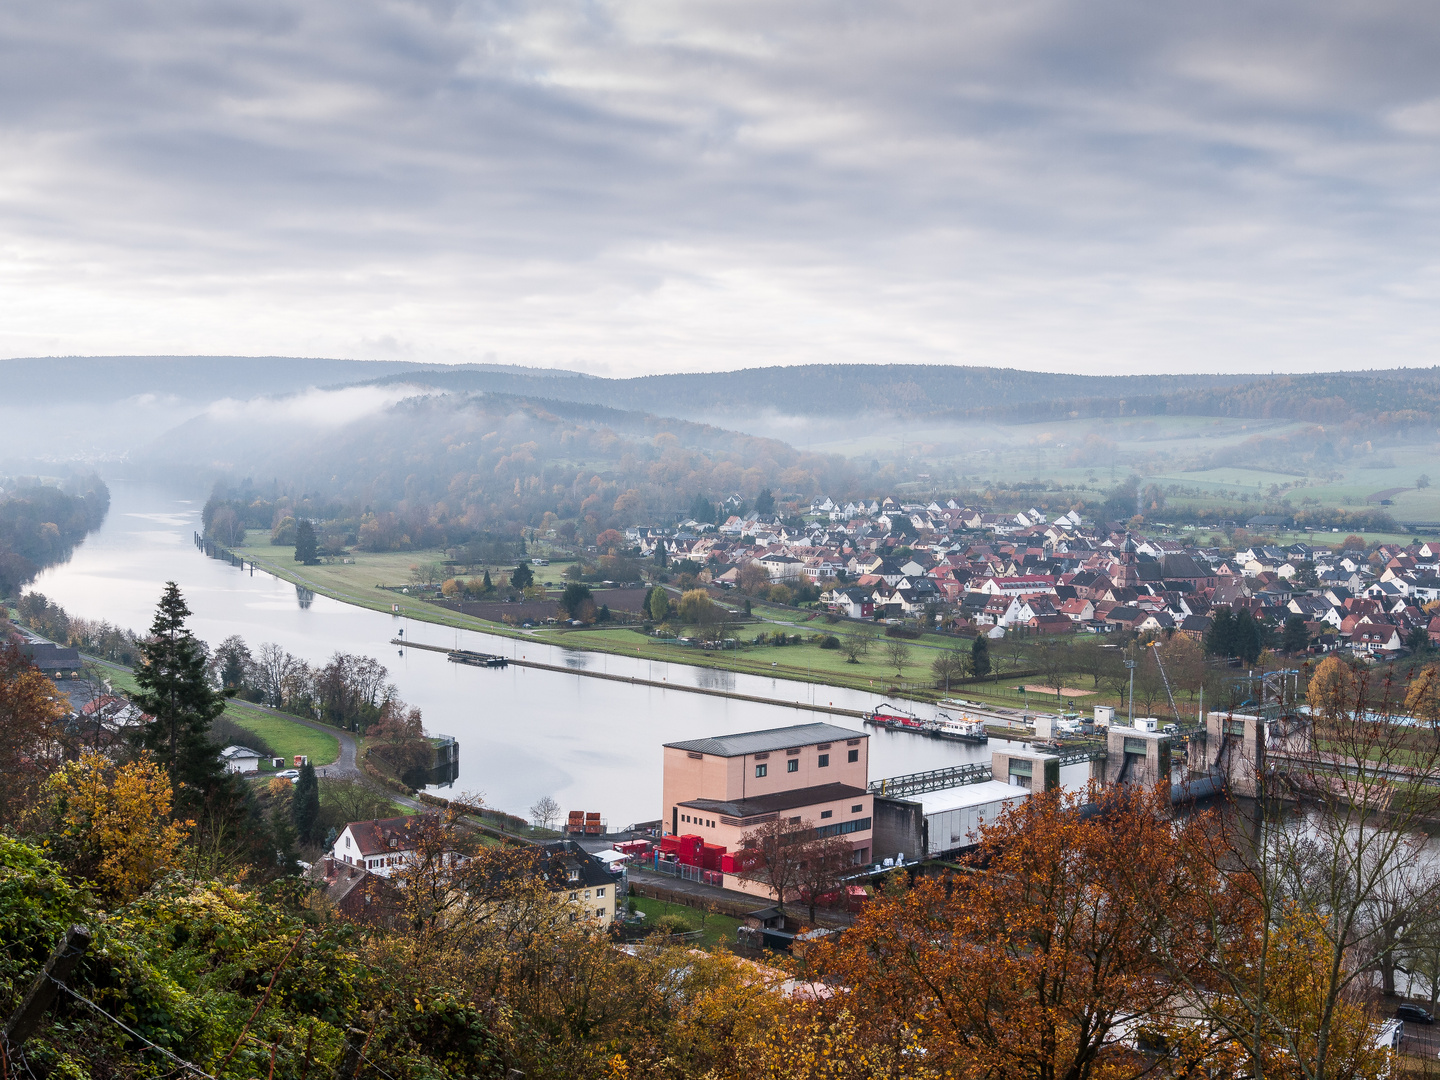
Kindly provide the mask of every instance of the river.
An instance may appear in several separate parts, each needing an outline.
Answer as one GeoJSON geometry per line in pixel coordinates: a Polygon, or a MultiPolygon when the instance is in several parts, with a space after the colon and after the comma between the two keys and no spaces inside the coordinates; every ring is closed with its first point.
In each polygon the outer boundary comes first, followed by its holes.
{"type": "MultiPolygon", "coordinates": [[[[875,779],[990,758],[988,748],[864,728],[860,721],[802,708],[772,706],[520,667],[487,669],[451,664],[443,654],[389,645],[399,629],[416,642],[515,655],[555,664],[795,701],[819,701],[857,710],[873,708],[881,699],[874,694],[684,665],[653,662],[449,628],[380,613],[317,596],[302,603],[293,584],[205,557],[192,544],[204,498],[187,498],[161,486],[115,481],[108,518],[66,564],[46,570],[32,586],[73,613],[145,632],[164,582],[175,580],[192,610],[193,632],[213,645],[237,633],[253,648],[272,640],[311,664],[322,664],[337,651],[372,656],[386,665],[401,697],[422,710],[427,731],[455,736],[460,742],[459,777],[446,793],[482,794],[489,804],[522,816],[538,798],[550,794],[564,809],[601,812],[613,828],[661,816],[661,745],[668,741],[820,721],[871,733],[870,776],[875,779]]],[[[1066,768],[1066,785],[1084,783],[1086,765],[1066,768]]]]}

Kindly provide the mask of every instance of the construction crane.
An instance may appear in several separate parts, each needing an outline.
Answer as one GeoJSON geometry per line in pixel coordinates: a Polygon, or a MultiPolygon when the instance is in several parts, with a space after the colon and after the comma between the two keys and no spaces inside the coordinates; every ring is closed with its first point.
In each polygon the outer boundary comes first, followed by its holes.
{"type": "Polygon", "coordinates": [[[1181,718],[1166,672],[1160,657],[1159,641],[1155,641],[1150,643],[1153,648],[1157,666],[1161,674],[1173,715],[1178,724],[1181,718]]]}

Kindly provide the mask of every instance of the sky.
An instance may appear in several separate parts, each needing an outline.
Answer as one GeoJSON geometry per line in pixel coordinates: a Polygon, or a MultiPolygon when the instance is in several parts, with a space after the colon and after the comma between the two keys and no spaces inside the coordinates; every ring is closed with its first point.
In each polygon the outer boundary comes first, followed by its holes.
{"type": "Polygon", "coordinates": [[[1240,2],[981,0],[892,2],[322,0],[20,0],[0,9],[0,356],[87,354],[295,355],[535,365],[617,376],[819,362],[982,364],[1103,374],[1160,371],[1294,371],[1440,364],[1440,19],[1419,0],[1251,0],[1240,2]]]}

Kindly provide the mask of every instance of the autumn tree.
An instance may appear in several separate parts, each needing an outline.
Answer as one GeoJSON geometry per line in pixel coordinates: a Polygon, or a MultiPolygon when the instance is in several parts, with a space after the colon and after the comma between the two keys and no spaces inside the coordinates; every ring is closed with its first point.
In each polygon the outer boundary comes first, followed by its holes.
{"type": "Polygon", "coordinates": [[[20,651],[17,642],[11,640],[0,652],[0,741],[0,823],[14,825],[24,811],[35,803],[35,792],[58,762],[61,754],[60,725],[66,713],[56,686],[28,661],[20,651]]]}
{"type": "Polygon", "coordinates": [[[851,843],[842,836],[821,836],[812,834],[798,844],[796,882],[803,900],[807,907],[810,924],[815,922],[817,906],[837,906],[844,903],[846,878],[855,872],[854,849],[851,843]]]}
{"type": "MultiPolygon", "coordinates": [[[[1162,792],[1123,786],[1090,791],[1099,813],[1080,815],[1086,794],[1049,792],[1033,796],[983,829],[977,863],[985,871],[919,880],[914,887],[872,901],[843,938],[820,949],[816,971],[851,990],[833,999],[831,1019],[841,1011],[854,1015],[870,1049],[915,1057],[940,1076],[1092,1079],[1143,1076],[1149,1064],[1132,1051],[1131,1035],[1139,1026],[1165,1027],[1173,1007],[1174,983],[1159,961],[1156,934],[1170,934],[1166,955],[1194,957],[1204,943],[1154,923],[1152,912],[1166,911],[1180,924],[1195,898],[1172,835],[1170,805],[1162,792]]],[[[1207,1047],[1189,1049],[1191,1066],[1210,1051],[1207,1047]]]]}
{"type": "Polygon", "coordinates": [[[1340,722],[1363,704],[1357,696],[1359,692],[1359,681],[1350,666],[1337,657],[1331,656],[1322,661],[1311,678],[1307,690],[1307,702],[1314,716],[1330,723],[1340,722]]]}
{"type": "Polygon", "coordinates": [[[172,787],[164,770],[147,755],[119,767],[99,753],[87,750],[52,776],[45,787],[54,824],[54,849],[75,874],[95,882],[106,896],[124,903],[142,892],[161,875],[181,865],[185,840],[194,822],[171,820],[172,787]]]}
{"type": "Polygon", "coordinates": [[[651,619],[657,623],[662,623],[669,616],[671,607],[668,593],[662,586],[656,586],[650,590],[647,597],[646,608],[651,619]]]}

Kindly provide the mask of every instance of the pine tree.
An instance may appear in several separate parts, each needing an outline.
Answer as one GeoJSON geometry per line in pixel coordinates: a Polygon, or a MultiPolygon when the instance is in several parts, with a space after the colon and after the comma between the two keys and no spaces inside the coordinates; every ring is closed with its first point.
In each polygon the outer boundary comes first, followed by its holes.
{"type": "Polygon", "coordinates": [[[973,676],[980,677],[989,674],[991,667],[987,638],[982,631],[972,642],[970,666],[973,676]]]}
{"type": "Polygon", "coordinates": [[[308,762],[302,766],[293,791],[291,806],[292,819],[299,841],[303,844],[315,843],[318,838],[320,808],[318,782],[314,768],[308,762]]]}
{"type": "Polygon", "coordinates": [[[313,524],[308,519],[302,518],[297,521],[295,537],[295,551],[294,560],[303,564],[310,565],[318,562],[318,548],[316,536],[313,524]]]}
{"type": "Polygon", "coordinates": [[[521,561],[517,566],[511,577],[512,584],[515,588],[523,590],[533,584],[534,576],[529,564],[521,561]]]}
{"type": "Polygon", "coordinates": [[[166,582],[148,638],[141,647],[142,660],[135,677],[139,690],[134,696],[135,704],[154,719],[138,733],[142,747],[153,752],[157,760],[167,768],[177,793],[177,802],[190,804],[224,784],[226,773],[208,733],[211,722],[224,711],[224,700],[208,680],[204,650],[184,624],[190,613],[175,582],[166,582]]]}
{"type": "Polygon", "coordinates": [[[484,571],[483,584],[483,588],[484,592],[489,593],[494,589],[488,569],[484,571]]]}

